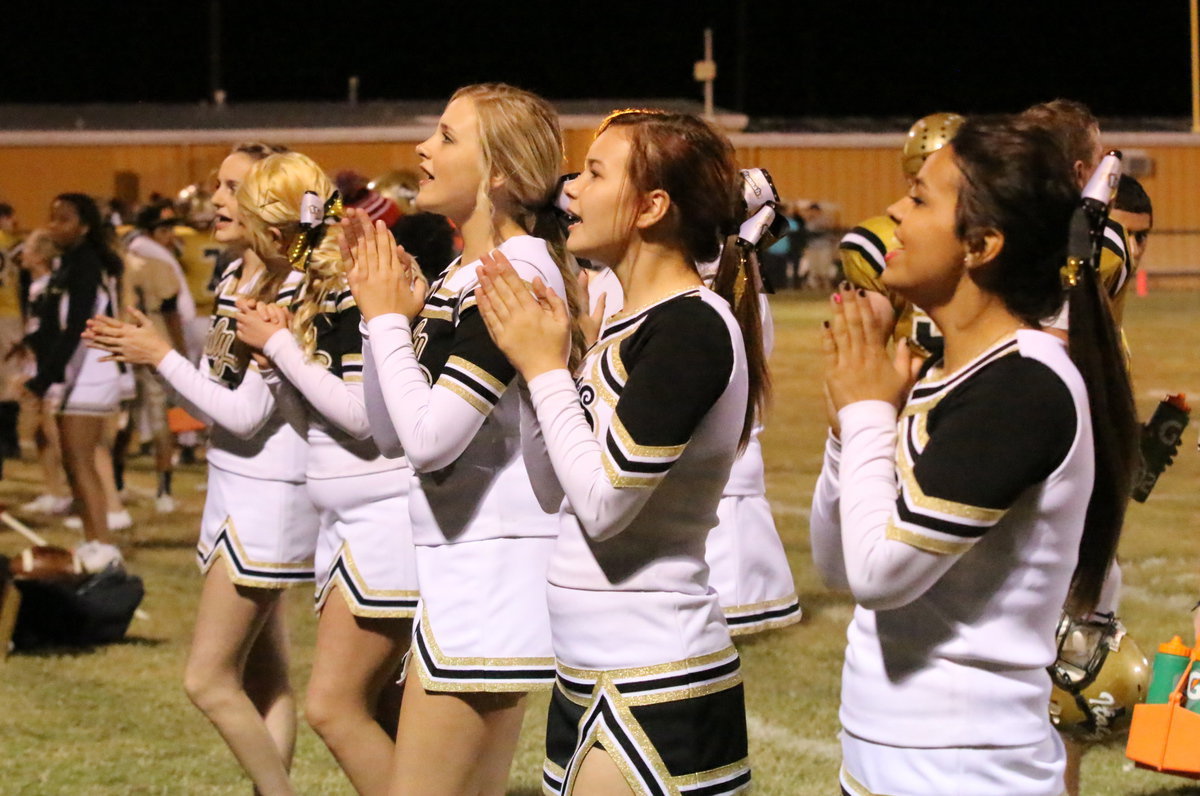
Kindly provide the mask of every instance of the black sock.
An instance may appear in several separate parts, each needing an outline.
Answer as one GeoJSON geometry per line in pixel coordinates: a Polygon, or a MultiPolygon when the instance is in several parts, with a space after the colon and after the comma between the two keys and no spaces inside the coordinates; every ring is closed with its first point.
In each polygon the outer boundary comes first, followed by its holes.
{"type": "Polygon", "coordinates": [[[158,472],[158,496],[171,495],[173,471],[158,472]]]}

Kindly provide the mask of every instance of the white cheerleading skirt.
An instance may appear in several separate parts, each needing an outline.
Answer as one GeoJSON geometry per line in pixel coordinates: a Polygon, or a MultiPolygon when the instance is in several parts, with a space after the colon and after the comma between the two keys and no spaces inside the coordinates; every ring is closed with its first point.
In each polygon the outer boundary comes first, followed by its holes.
{"type": "Polygon", "coordinates": [[[710,531],[706,541],[705,558],[710,570],[710,586],[715,589],[732,635],[746,635],[799,622],[802,614],[788,560],[773,519],[768,501],[763,495],[730,495],[722,498],[718,506],[718,524],[710,531]]]}
{"type": "Polygon", "coordinates": [[[318,529],[317,514],[303,484],[252,478],[209,465],[206,497],[196,560],[204,573],[219,559],[224,559],[231,581],[240,586],[263,588],[283,588],[313,579],[313,559],[318,529]]]}
{"type": "Polygon", "coordinates": [[[502,538],[416,548],[421,599],[407,671],[416,669],[427,692],[520,692],[550,688],[554,679],[554,660],[546,595],[546,569],[555,545],[554,538],[502,538]]]}
{"type": "Polygon", "coordinates": [[[371,618],[411,618],[415,614],[418,597],[416,563],[408,508],[409,476],[407,470],[387,470],[341,478],[309,479],[308,494],[319,511],[320,521],[315,560],[316,586],[316,611],[321,610],[335,587],[354,615],[371,618]]]}
{"type": "Polygon", "coordinates": [[[100,362],[101,358],[107,356],[107,352],[88,348],[81,344],[68,364],[64,382],[51,385],[47,395],[58,414],[89,415],[103,416],[117,411],[122,400],[132,399],[134,388],[132,372],[128,367],[123,371],[116,362],[100,362]]]}
{"type": "Polygon", "coordinates": [[[1049,731],[1041,743],[1013,747],[905,748],[876,744],[857,737],[843,730],[841,734],[843,758],[840,780],[843,792],[849,796],[958,796],[965,793],[974,796],[1062,796],[1064,792],[1065,749],[1057,732],[1049,731]]]}

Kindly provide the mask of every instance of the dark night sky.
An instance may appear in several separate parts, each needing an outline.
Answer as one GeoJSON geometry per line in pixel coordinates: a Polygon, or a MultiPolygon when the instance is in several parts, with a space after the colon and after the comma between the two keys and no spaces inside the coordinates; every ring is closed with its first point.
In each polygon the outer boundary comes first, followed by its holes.
{"type": "MultiPolygon", "coordinates": [[[[505,79],[554,98],[701,96],[690,67],[702,52],[702,29],[716,29],[717,104],[761,116],[916,116],[939,108],[973,112],[1014,110],[1057,95],[1081,99],[1103,116],[1189,116],[1188,0],[992,2],[858,2],[847,0],[640,2],[438,2],[339,3],[222,1],[222,83],[231,100],[343,98],[348,74],[359,74],[362,98],[445,98],[458,84],[505,79]],[[744,15],[744,71],[738,68],[739,15],[744,15]]],[[[198,101],[208,95],[208,0],[176,2],[41,3],[34,1],[0,11],[2,27],[0,102],[198,101]]]]}

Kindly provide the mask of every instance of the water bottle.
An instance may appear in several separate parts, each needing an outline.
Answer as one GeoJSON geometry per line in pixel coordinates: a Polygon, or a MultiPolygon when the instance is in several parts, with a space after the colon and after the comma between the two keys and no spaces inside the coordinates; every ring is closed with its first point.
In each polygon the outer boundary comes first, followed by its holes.
{"type": "Polygon", "coordinates": [[[1200,650],[1194,650],[1193,654],[1191,671],[1188,673],[1186,686],[1184,692],[1184,700],[1183,704],[1185,708],[1193,712],[1200,713],[1200,665],[1195,656],[1200,650]]]}
{"type": "Polygon", "coordinates": [[[1160,645],[1152,666],[1152,678],[1149,686],[1146,700],[1146,704],[1166,704],[1190,662],[1192,650],[1183,643],[1181,637],[1176,634],[1171,641],[1160,645]]]}
{"type": "Polygon", "coordinates": [[[1140,444],[1141,464],[1135,477],[1135,482],[1131,495],[1134,500],[1145,502],[1161,474],[1171,463],[1180,445],[1181,435],[1189,420],[1190,410],[1184,394],[1169,395],[1160,403],[1151,417],[1143,427],[1140,444]]]}

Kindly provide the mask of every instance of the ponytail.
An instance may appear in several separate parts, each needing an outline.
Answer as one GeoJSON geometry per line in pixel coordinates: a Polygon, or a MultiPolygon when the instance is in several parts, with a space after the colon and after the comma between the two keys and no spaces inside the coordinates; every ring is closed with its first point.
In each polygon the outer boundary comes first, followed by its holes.
{"type": "Polygon", "coordinates": [[[530,234],[545,241],[562,277],[565,290],[563,299],[567,306],[570,322],[571,346],[568,363],[569,371],[574,374],[583,357],[586,346],[585,337],[579,318],[588,312],[583,306],[578,284],[579,265],[567,249],[566,243],[567,235],[560,216],[555,207],[552,196],[551,202],[538,208],[534,213],[530,234]]]}
{"type": "Polygon", "coordinates": [[[739,439],[739,452],[743,451],[750,440],[756,420],[763,415],[768,404],[771,386],[764,345],[760,301],[762,282],[757,246],[748,245],[736,234],[726,237],[712,286],[714,291],[728,302],[741,330],[745,347],[748,378],[748,399],[743,427],[739,439]]]}
{"type": "Polygon", "coordinates": [[[1077,564],[1068,596],[1068,608],[1075,616],[1082,616],[1094,610],[1116,551],[1133,482],[1138,446],[1137,421],[1126,357],[1108,299],[1095,267],[1079,267],[1076,285],[1069,290],[1069,353],[1086,384],[1093,426],[1095,474],[1093,490],[1088,504],[1077,564]]]}

